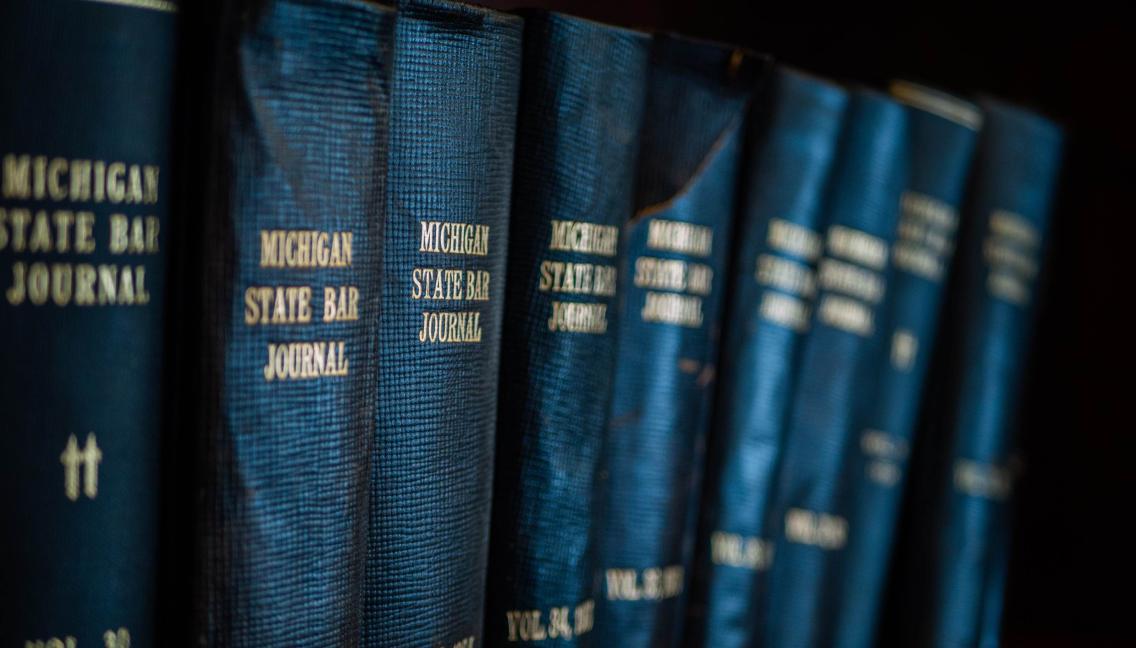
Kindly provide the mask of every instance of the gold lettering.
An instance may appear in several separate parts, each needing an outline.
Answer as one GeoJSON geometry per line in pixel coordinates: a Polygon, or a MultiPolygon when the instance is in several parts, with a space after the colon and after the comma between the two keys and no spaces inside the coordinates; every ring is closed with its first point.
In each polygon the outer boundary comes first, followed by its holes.
{"type": "Polygon", "coordinates": [[[887,244],[884,240],[861,231],[838,225],[834,225],[829,228],[827,244],[829,252],[833,256],[842,258],[876,270],[881,270],[885,267],[887,258],[887,244]]]}
{"type": "Polygon", "coordinates": [[[847,537],[848,527],[847,521],[842,517],[826,513],[812,511],[796,508],[790,508],[786,515],[785,522],[785,536],[792,542],[814,546],[827,550],[840,549],[845,545],[847,537]]]}
{"type": "Polygon", "coordinates": [[[29,155],[18,155],[9,154],[4,156],[3,167],[4,176],[3,183],[3,194],[5,198],[26,199],[31,197],[30,169],[31,165],[31,159],[29,155]]]}
{"type": "Polygon", "coordinates": [[[506,612],[509,642],[522,641],[542,641],[548,637],[547,631],[541,621],[541,612],[537,610],[515,610],[506,612]]]}
{"type": "Polygon", "coordinates": [[[126,202],[131,203],[141,203],[143,199],[142,176],[140,167],[136,165],[131,165],[128,170],[127,185],[126,202]]]}
{"type": "Polygon", "coordinates": [[[422,315],[422,325],[418,333],[418,340],[422,343],[480,343],[482,339],[482,330],[480,324],[480,313],[476,311],[449,312],[425,311],[422,315]]]}
{"type": "Polygon", "coordinates": [[[420,252],[459,255],[485,256],[488,252],[490,227],[486,225],[448,222],[442,221],[420,221],[420,252]]]}
{"type": "Polygon", "coordinates": [[[98,280],[98,305],[114,304],[116,300],[118,266],[106,264],[101,264],[97,266],[98,280]]]}
{"type": "Polygon", "coordinates": [[[70,186],[69,188],[71,200],[75,202],[84,202],[90,200],[92,187],[92,164],[90,160],[72,160],[70,164],[70,186]]]}
{"type": "Polygon", "coordinates": [[[46,195],[46,180],[47,156],[35,156],[33,159],[33,172],[32,174],[33,196],[36,200],[42,200],[46,195]]]}
{"type": "Polygon", "coordinates": [[[618,227],[601,225],[584,222],[552,220],[549,246],[549,250],[583,253],[612,257],[616,255],[619,231],[618,227]]]}
{"type": "Polygon", "coordinates": [[[87,254],[95,251],[96,245],[93,237],[94,215],[91,211],[81,211],[76,213],[75,238],[75,248],[77,253],[87,254]]]}
{"type": "Polygon", "coordinates": [[[77,641],[75,637],[69,635],[62,638],[55,637],[51,637],[46,640],[29,640],[24,642],[24,648],[77,648],[77,641]]]}
{"type": "Polygon", "coordinates": [[[359,292],[356,286],[342,286],[336,287],[324,286],[323,317],[323,322],[342,321],[353,321],[358,320],[358,310],[359,292]]]}
{"type": "Polygon", "coordinates": [[[87,306],[96,304],[95,287],[97,278],[95,270],[93,266],[89,264],[78,264],[75,269],[75,303],[79,306],[87,306]]]}
{"type": "Polygon", "coordinates": [[[106,163],[102,161],[95,161],[94,166],[94,199],[96,203],[102,202],[105,198],[106,194],[105,186],[106,176],[106,163]]]}
{"type": "Polygon", "coordinates": [[[266,363],[263,368],[265,382],[292,380],[308,380],[349,375],[349,362],[345,352],[345,341],[317,342],[268,343],[266,363]]]}
{"type": "MultiPolygon", "coordinates": [[[[260,268],[328,268],[349,267],[352,262],[352,247],[353,233],[340,231],[332,232],[305,230],[260,230],[260,268]]],[[[156,247],[157,231],[148,237],[153,239],[156,247]]]]}
{"type": "Polygon", "coordinates": [[[80,475],[82,479],[82,494],[92,500],[97,496],[98,488],[98,467],[103,458],[102,450],[98,447],[95,433],[88,433],[83,449],[79,450],[77,438],[74,434],[70,435],[64,450],[60,457],[60,461],[64,467],[64,491],[67,498],[72,501],[78,501],[80,493],[80,475]]]}
{"type": "Polygon", "coordinates": [[[605,334],[608,329],[608,322],[606,318],[607,304],[552,301],[552,312],[548,320],[548,329],[553,332],[557,331],[596,334],[605,334]]]}
{"type": "Polygon", "coordinates": [[[30,238],[29,237],[28,248],[29,252],[48,252],[52,250],[51,232],[46,211],[40,210],[36,214],[33,220],[30,238]]]}
{"type": "Polygon", "coordinates": [[[874,329],[874,319],[872,311],[860,301],[836,295],[824,295],[820,301],[818,316],[823,323],[863,337],[869,336],[874,329]]]}
{"type": "Polygon", "coordinates": [[[108,246],[108,250],[113,254],[120,254],[126,251],[128,243],[127,238],[128,222],[126,216],[119,214],[112,214],[110,217],[110,225],[108,246]]]}
{"type": "Polygon", "coordinates": [[[761,570],[766,568],[771,564],[773,552],[773,544],[769,541],[756,537],[721,531],[715,531],[710,537],[711,549],[711,559],[714,564],[751,570],[761,570]]]}
{"type": "Polygon", "coordinates": [[[53,200],[60,201],[67,199],[68,193],[61,178],[67,172],[68,166],[68,160],[61,158],[54,158],[49,163],[47,169],[47,188],[49,197],[53,200]]]}
{"type": "Polygon", "coordinates": [[[126,198],[127,190],[125,178],[126,170],[126,164],[119,162],[113,162],[107,165],[107,186],[106,191],[107,199],[112,203],[117,204],[123,202],[126,198]]]}
{"type": "Polygon", "coordinates": [[[21,252],[25,250],[26,244],[26,229],[28,224],[31,220],[31,214],[29,210],[25,209],[12,209],[9,213],[9,221],[12,227],[11,236],[11,243],[13,252],[21,252]]]}
{"type": "Polygon", "coordinates": [[[125,628],[118,628],[117,631],[108,630],[103,634],[104,648],[131,648],[131,637],[129,631],[125,628]]]}
{"type": "Polygon", "coordinates": [[[593,600],[589,599],[577,605],[574,612],[575,632],[577,636],[590,632],[594,626],[594,609],[595,605],[593,600]]]}
{"type": "Polygon", "coordinates": [[[69,231],[75,220],[73,212],[65,210],[59,210],[53,213],[53,219],[56,226],[56,250],[61,253],[67,252],[70,246],[69,239],[69,231]]]}
{"type": "Polygon", "coordinates": [[[29,302],[35,305],[43,305],[49,298],[50,281],[48,268],[45,263],[39,262],[31,264],[28,272],[27,293],[29,302]]]}
{"type": "Polygon", "coordinates": [[[849,263],[829,258],[822,260],[819,269],[819,282],[821,287],[826,290],[840,292],[866,302],[877,303],[881,301],[885,290],[884,279],[878,274],[849,263]]]}
{"type": "Polygon", "coordinates": [[[641,312],[642,321],[672,324],[690,328],[700,327],[703,321],[702,299],[698,297],[677,294],[648,291],[645,297],[645,302],[641,312]]]}
{"type": "Polygon", "coordinates": [[[781,219],[774,218],[770,220],[767,236],[768,243],[775,250],[801,258],[807,261],[815,261],[820,255],[822,251],[822,245],[818,234],[808,229],[781,219]]]}
{"type": "Polygon", "coordinates": [[[684,588],[684,569],[682,565],[673,565],[664,567],[653,567],[645,569],[640,572],[634,569],[605,569],[606,592],[608,600],[624,600],[628,601],[669,599],[679,596],[684,588]]]}
{"type": "Polygon", "coordinates": [[[1009,467],[990,463],[984,463],[968,459],[957,459],[953,471],[953,483],[955,490],[963,494],[975,497],[994,500],[1004,500],[1009,497],[1012,485],[1012,472],[1009,467]]]}
{"type": "Polygon", "coordinates": [[[71,264],[53,264],[52,269],[51,293],[53,302],[58,306],[62,307],[70,303],[73,285],[72,280],[73,271],[71,264]]]}
{"type": "Polygon", "coordinates": [[[134,275],[135,279],[135,303],[139,305],[144,305],[149,303],[150,298],[145,286],[145,267],[140,265],[135,267],[134,275]]]}
{"type": "Polygon", "coordinates": [[[159,194],[159,179],[160,167],[152,165],[147,165],[143,167],[144,175],[144,202],[148,204],[154,204],[158,202],[159,194]]]}
{"type": "Polygon", "coordinates": [[[312,314],[311,301],[312,289],[308,286],[249,286],[245,292],[245,325],[285,325],[310,323],[312,314]]]}
{"type": "Polygon", "coordinates": [[[786,292],[810,298],[816,293],[816,283],[814,273],[808,266],[799,262],[767,254],[758,256],[756,263],[755,277],[757,282],[762,285],[775,287],[786,292]]]}
{"type": "Polygon", "coordinates": [[[24,262],[16,261],[12,266],[12,271],[13,277],[11,286],[7,289],[5,294],[9,304],[16,306],[22,304],[26,296],[26,270],[24,262]]]}
{"type": "Polygon", "coordinates": [[[647,247],[651,249],[677,252],[702,257],[708,257],[711,253],[713,238],[713,232],[711,227],[661,219],[656,219],[651,221],[648,227],[647,247]]]}
{"type": "Polygon", "coordinates": [[[127,189],[125,180],[126,168],[126,164],[119,162],[113,162],[107,165],[106,191],[107,199],[112,203],[117,204],[125,201],[127,189]]]}

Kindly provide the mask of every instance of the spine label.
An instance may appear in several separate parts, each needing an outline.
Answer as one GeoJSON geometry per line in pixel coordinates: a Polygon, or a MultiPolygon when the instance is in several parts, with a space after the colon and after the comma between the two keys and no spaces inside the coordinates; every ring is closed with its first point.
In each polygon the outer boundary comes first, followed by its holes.
{"type": "MultiPolygon", "coordinates": [[[[411,270],[411,286],[410,295],[412,299],[439,302],[490,302],[491,273],[487,269],[474,268],[416,267],[411,270]]],[[[490,253],[490,227],[486,225],[439,221],[420,221],[419,252],[434,255],[485,257],[490,253]]],[[[417,332],[417,342],[425,344],[480,344],[483,339],[481,324],[482,309],[454,311],[444,310],[421,310],[421,322],[417,332]]]]}
{"type": "Polygon", "coordinates": [[[144,259],[160,253],[160,222],[157,215],[147,212],[158,204],[160,169],[158,165],[5,153],[0,174],[0,252],[9,251],[18,255],[37,255],[34,259],[17,256],[10,264],[4,296],[9,306],[147,306],[151,301],[151,287],[147,282],[147,266],[144,259]],[[92,255],[103,251],[114,257],[123,257],[123,263],[76,262],[72,257],[92,255]],[[95,205],[108,204],[123,211],[100,217],[93,210],[95,205]],[[38,210],[24,204],[29,201],[58,203],[56,208],[38,210]],[[43,254],[67,256],[57,260],[41,260],[43,254]]]}

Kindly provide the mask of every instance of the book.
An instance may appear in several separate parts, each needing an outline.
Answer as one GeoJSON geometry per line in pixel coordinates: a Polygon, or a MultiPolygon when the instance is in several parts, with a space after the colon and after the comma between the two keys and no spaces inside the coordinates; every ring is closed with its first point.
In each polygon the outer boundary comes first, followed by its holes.
{"type": "Polygon", "coordinates": [[[147,8],[124,2],[76,0],[10,0],[0,4],[0,212],[0,405],[5,413],[0,448],[6,466],[0,473],[0,579],[6,594],[0,610],[0,645],[39,647],[151,645],[159,641],[156,614],[160,505],[159,456],[164,435],[165,309],[177,294],[167,283],[168,250],[178,242],[171,237],[172,121],[179,22],[177,2],[152,2],[147,8]]]}
{"type": "Polygon", "coordinates": [[[773,558],[772,539],[766,534],[765,519],[782,444],[800,340],[809,326],[816,289],[815,267],[822,250],[822,207],[849,96],[841,87],[787,68],[779,68],[754,117],[754,132],[748,145],[743,205],[736,235],[736,255],[731,264],[731,284],[709,458],[695,577],[696,588],[691,604],[687,644],[720,647],[751,645],[761,626],[755,605],[761,578],[773,558]]]}
{"type": "Polygon", "coordinates": [[[502,351],[494,493],[486,619],[487,645],[524,644],[590,645],[594,616],[593,486],[611,399],[618,311],[619,236],[633,212],[634,186],[650,39],[646,34],[545,11],[524,12],[525,31],[502,351]]]}
{"type": "Polygon", "coordinates": [[[522,22],[518,17],[450,2],[425,0],[399,3],[393,56],[389,172],[379,340],[379,391],[373,442],[364,599],[364,646],[437,646],[470,648],[481,643],[483,622],[507,248],[521,54],[522,22]]]}
{"type": "MultiPolygon", "coordinates": [[[[1001,624],[1008,577],[1012,524],[1012,516],[1009,511],[1004,511],[994,522],[991,537],[990,568],[984,581],[978,645],[982,648],[997,648],[1002,645],[1001,636],[1001,624]]],[[[1012,490],[1016,487],[1018,476],[1017,456],[1012,454],[1010,459],[1012,490]]]]}
{"type": "Polygon", "coordinates": [[[214,103],[216,148],[206,184],[211,193],[204,221],[205,284],[206,392],[198,606],[198,644],[233,646],[296,645],[357,645],[360,637],[369,467],[375,403],[375,348],[382,249],[393,11],[359,0],[274,0],[253,10],[232,4],[221,18],[214,103]]]}
{"type": "Polygon", "coordinates": [[[998,622],[982,616],[996,616],[1006,557],[1008,501],[1013,480],[1014,423],[1036,297],[1036,285],[1061,156],[1061,128],[1034,113],[991,99],[979,103],[986,116],[976,160],[976,168],[957,260],[957,289],[948,312],[949,340],[941,371],[943,378],[938,415],[946,465],[925,464],[937,494],[925,528],[931,529],[930,544],[920,553],[931,556],[929,573],[918,576],[930,593],[922,640],[929,645],[997,645],[998,622]]]}
{"type": "Polygon", "coordinates": [[[826,596],[824,584],[835,555],[847,545],[848,521],[842,505],[842,468],[884,332],[883,310],[886,297],[890,242],[894,236],[906,174],[907,113],[901,105],[871,90],[851,91],[847,120],[825,202],[827,225],[824,254],[818,266],[818,297],[811,328],[803,344],[773,503],[769,510],[776,539],[765,613],[765,646],[823,645],[829,620],[823,616],[826,596]]]}
{"type": "Polygon", "coordinates": [[[848,542],[834,569],[830,587],[837,594],[833,609],[826,611],[835,632],[829,640],[834,646],[873,646],[887,573],[925,379],[937,335],[937,325],[954,248],[960,208],[982,117],[977,107],[936,90],[906,82],[894,82],[889,93],[908,108],[909,117],[908,156],[910,163],[908,180],[901,199],[889,283],[891,296],[885,319],[885,358],[878,359],[866,417],[857,423],[858,437],[849,450],[847,461],[848,542]]]}
{"type": "Polygon", "coordinates": [[[601,593],[596,608],[595,644],[602,646],[661,646],[677,644],[682,638],[686,583],[691,567],[701,469],[715,376],[726,263],[736,203],[744,121],[751,96],[766,69],[764,59],[718,45],[659,34],[652,44],[636,193],[636,215],[623,229],[622,293],[614,394],[599,478],[598,538],[597,549],[601,593]]]}

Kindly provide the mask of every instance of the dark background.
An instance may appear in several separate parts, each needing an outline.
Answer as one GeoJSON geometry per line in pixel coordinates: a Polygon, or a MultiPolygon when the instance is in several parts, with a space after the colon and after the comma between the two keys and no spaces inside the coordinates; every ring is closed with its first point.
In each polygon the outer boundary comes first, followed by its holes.
{"type": "Polygon", "coordinates": [[[1134,510],[1133,423],[1125,406],[1132,402],[1132,354],[1127,265],[1134,255],[1132,189],[1136,182],[1136,112],[1130,88],[1136,51],[1130,20],[1100,12],[1089,18],[1075,6],[1050,14],[1036,6],[1025,13],[890,11],[886,13],[835,13],[818,5],[808,11],[774,12],[756,8],[741,0],[528,1],[481,1],[493,7],[543,6],[615,24],[672,31],[745,45],[795,66],[839,80],[881,86],[896,76],[926,83],[961,95],[990,94],[1033,108],[1064,126],[1068,136],[1061,190],[1051,236],[1041,306],[1022,413],[1021,435],[1025,467],[1017,494],[1013,551],[1003,629],[1006,646],[1116,646],[1136,638],[1131,622],[1133,567],[1128,515],[1134,510]]]}

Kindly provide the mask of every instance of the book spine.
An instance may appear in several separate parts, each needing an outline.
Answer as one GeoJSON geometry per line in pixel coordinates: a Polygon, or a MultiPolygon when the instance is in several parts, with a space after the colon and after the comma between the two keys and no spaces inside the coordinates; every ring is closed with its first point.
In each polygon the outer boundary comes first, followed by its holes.
{"type": "MultiPolygon", "coordinates": [[[[998,648],[1002,645],[1001,638],[1001,620],[1008,577],[1008,564],[1011,546],[1011,516],[1005,512],[995,522],[994,529],[991,533],[991,554],[990,563],[993,567],[987,571],[987,576],[983,588],[983,597],[978,644],[979,648],[998,648]]],[[[1016,475],[1012,475],[1010,479],[1015,479],[1016,475]]]]}
{"type": "Polygon", "coordinates": [[[826,201],[828,223],[824,255],[818,266],[818,298],[811,329],[804,343],[774,501],[770,510],[778,537],[770,577],[765,645],[778,646],[822,645],[828,633],[824,584],[835,555],[847,545],[848,523],[841,498],[843,461],[855,430],[854,426],[885,325],[882,318],[891,241],[895,231],[906,170],[907,114],[901,105],[869,91],[855,91],[850,101],[848,119],[826,201]]]}
{"type": "Polygon", "coordinates": [[[155,2],[151,8],[83,0],[16,0],[0,3],[0,231],[0,408],[4,413],[0,450],[6,464],[0,474],[0,577],[6,597],[0,609],[0,645],[48,647],[151,645],[158,642],[156,618],[160,442],[162,434],[167,252],[170,246],[171,128],[178,19],[176,2],[155,2]]]}
{"type": "Polygon", "coordinates": [[[809,325],[816,289],[815,267],[822,250],[821,220],[824,191],[833,164],[848,96],[840,87],[787,69],[780,69],[759,117],[765,120],[761,134],[752,139],[732,273],[731,301],[726,328],[700,533],[697,547],[696,588],[690,608],[688,644],[723,647],[751,645],[759,627],[754,608],[760,578],[772,560],[772,544],[764,523],[780,451],[800,340],[809,325]]]}
{"type": "Polygon", "coordinates": [[[392,11],[355,0],[275,0],[250,13],[234,9],[222,20],[215,106],[216,159],[209,185],[216,187],[206,213],[206,264],[207,405],[201,540],[204,564],[201,570],[198,644],[232,646],[297,645],[357,645],[359,636],[369,457],[375,395],[375,350],[386,165],[392,11]]]}
{"type": "Polygon", "coordinates": [[[934,90],[899,81],[892,85],[892,96],[906,105],[909,113],[909,178],[900,203],[900,217],[892,253],[891,296],[885,327],[887,346],[877,364],[867,416],[857,424],[859,436],[848,457],[849,540],[831,585],[839,594],[834,612],[834,645],[866,648],[874,644],[876,627],[907,473],[907,464],[931,353],[935,343],[946,278],[954,250],[959,211],[982,117],[976,107],[934,90]]]}
{"type": "Polygon", "coordinates": [[[650,39],[647,35],[549,12],[525,12],[525,35],[514,183],[500,389],[510,397],[499,402],[494,497],[485,629],[488,644],[590,646],[594,622],[593,485],[608,413],[614,375],[618,298],[618,247],[620,230],[633,214],[635,160],[638,152],[650,39]]]}
{"type": "Polygon", "coordinates": [[[963,245],[960,249],[958,310],[952,313],[957,331],[958,364],[950,369],[956,378],[951,397],[951,418],[946,431],[953,446],[942,486],[945,490],[933,555],[930,642],[937,646],[978,645],[983,625],[995,630],[998,622],[983,622],[983,607],[995,610],[1000,606],[984,603],[986,585],[999,579],[990,575],[1006,570],[1005,552],[998,550],[1013,474],[1010,458],[1014,448],[1011,434],[1031,325],[1036,279],[1060,160],[1061,130],[1034,114],[991,100],[980,104],[987,116],[979,148],[969,222],[964,222],[963,245]]]}
{"type": "Polygon", "coordinates": [[[400,3],[396,27],[392,92],[389,191],[379,343],[379,399],[374,434],[366,576],[364,645],[370,646],[438,646],[466,648],[481,644],[484,608],[509,219],[523,26],[518,17],[455,3],[425,0],[400,3]]]}
{"type": "Polygon", "coordinates": [[[681,639],[686,582],[691,566],[701,465],[717,356],[716,350],[724,290],[723,279],[734,213],[745,111],[762,65],[758,60],[718,46],[659,35],[653,43],[636,192],[637,214],[623,231],[624,257],[619,282],[623,289],[613,404],[602,464],[598,551],[602,594],[597,602],[596,646],[675,646],[681,639]]]}

